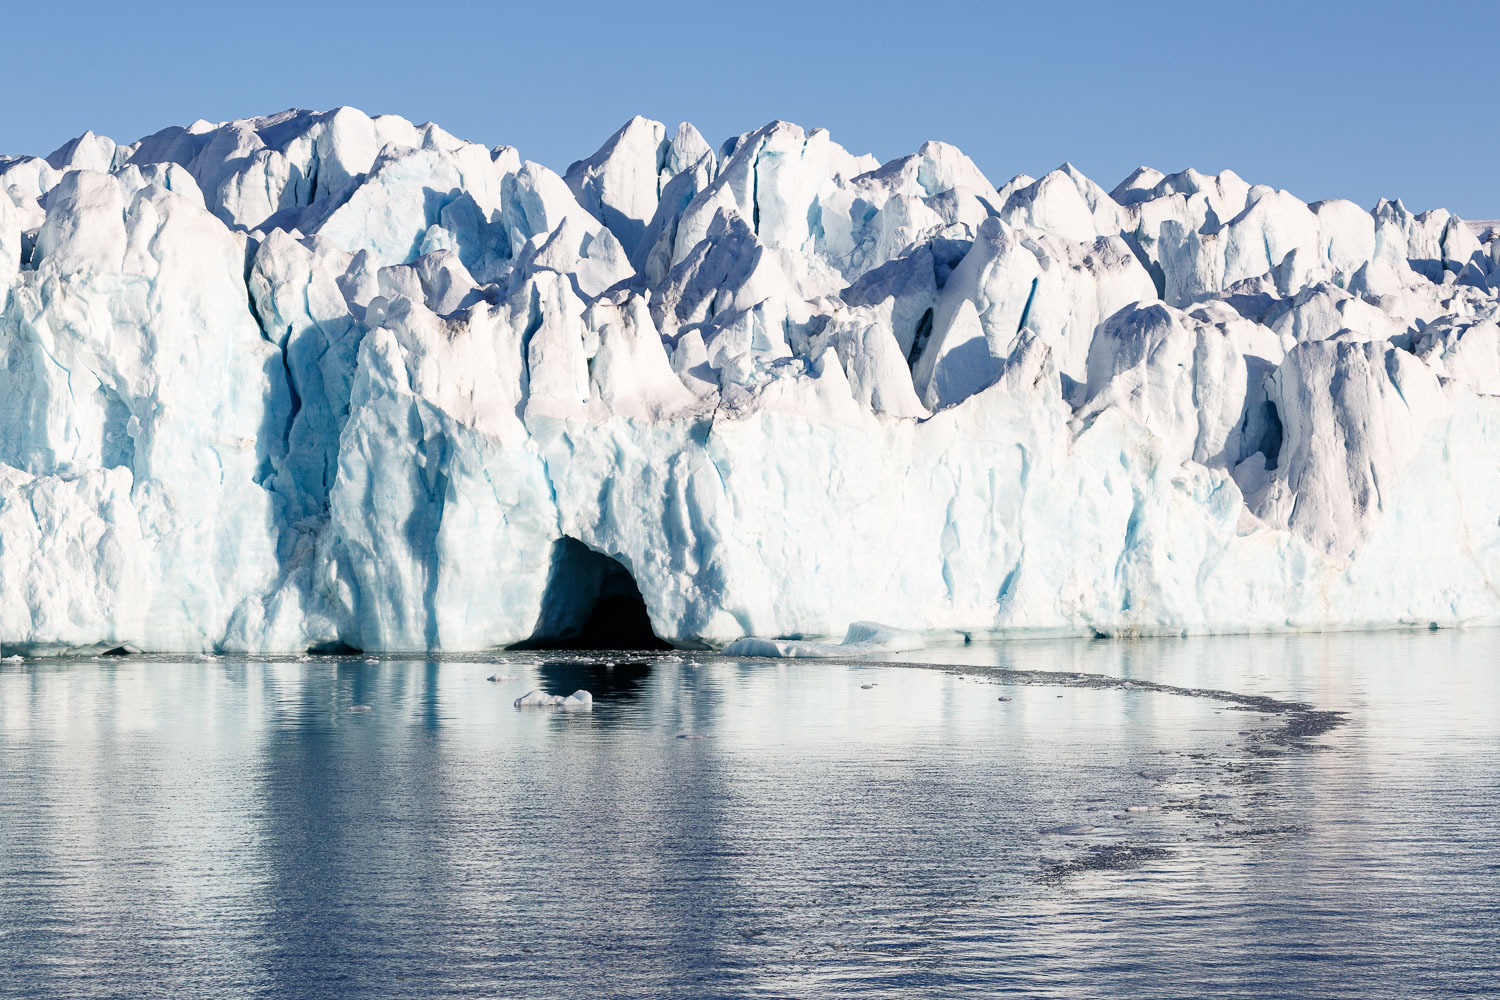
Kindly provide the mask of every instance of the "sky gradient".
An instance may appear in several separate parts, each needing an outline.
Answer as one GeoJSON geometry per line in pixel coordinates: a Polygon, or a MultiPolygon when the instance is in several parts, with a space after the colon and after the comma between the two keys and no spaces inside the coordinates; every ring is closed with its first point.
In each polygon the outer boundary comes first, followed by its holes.
{"type": "Polygon", "coordinates": [[[506,143],[558,171],[592,151],[631,114],[695,123],[713,143],[778,118],[826,128],[849,150],[890,159],[933,137],[962,147],[998,185],[1019,171],[1037,175],[1067,160],[1109,189],[1140,163],[1163,169],[1234,170],[1249,181],[1283,187],[1306,200],[1345,196],[1368,208],[1379,197],[1400,197],[1413,210],[1444,206],[1467,218],[1500,218],[1500,132],[1494,125],[1496,71],[1481,55],[1500,34],[1500,3],[1453,6],[1331,2],[1003,4],[987,3],[827,5],[781,0],[735,5],[671,2],[523,5],[432,0],[328,9],[282,0],[216,5],[167,0],[147,6],[82,1],[60,10],[35,3],[7,13],[7,94],[0,120],[0,152],[44,154],[88,128],[125,143],[169,125],[342,105],[436,122],[459,136],[489,144],[506,143]]]}

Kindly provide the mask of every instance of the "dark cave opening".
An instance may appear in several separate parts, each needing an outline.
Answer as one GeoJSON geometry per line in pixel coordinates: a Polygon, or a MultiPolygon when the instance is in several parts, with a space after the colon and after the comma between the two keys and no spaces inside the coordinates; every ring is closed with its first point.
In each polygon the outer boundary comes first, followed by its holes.
{"type": "Polygon", "coordinates": [[[1265,465],[1268,470],[1275,470],[1279,463],[1279,454],[1283,442],[1284,430],[1275,404],[1268,400],[1264,404],[1265,429],[1258,449],[1265,455],[1265,465]]]}
{"type": "Polygon", "coordinates": [[[327,656],[344,656],[363,655],[363,650],[340,641],[336,640],[330,642],[315,644],[307,649],[308,655],[327,656]]]}
{"type": "Polygon", "coordinates": [[[564,536],[554,544],[551,567],[537,625],[531,637],[509,648],[521,650],[665,650],[673,648],[654,633],[644,599],[631,573],[617,560],[593,550],[574,538],[564,536]]]}

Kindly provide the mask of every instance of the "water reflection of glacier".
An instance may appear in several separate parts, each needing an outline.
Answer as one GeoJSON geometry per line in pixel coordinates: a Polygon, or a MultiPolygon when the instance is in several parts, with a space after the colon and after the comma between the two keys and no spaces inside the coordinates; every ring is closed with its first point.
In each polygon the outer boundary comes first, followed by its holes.
{"type": "Polygon", "coordinates": [[[949,666],[733,661],[701,655],[510,654],[505,661],[85,661],[0,666],[0,995],[120,996],[779,995],[1018,993],[1039,996],[1361,996],[1460,992],[1496,981],[1500,844],[1494,829],[1500,744],[1500,633],[1469,631],[1125,642],[1035,642],[926,651],[949,666]],[[565,694],[586,685],[597,698],[593,713],[517,712],[510,702],[532,687],[565,694]],[[1340,725],[1281,740],[1299,718],[1340,711],[1340,725]]]}

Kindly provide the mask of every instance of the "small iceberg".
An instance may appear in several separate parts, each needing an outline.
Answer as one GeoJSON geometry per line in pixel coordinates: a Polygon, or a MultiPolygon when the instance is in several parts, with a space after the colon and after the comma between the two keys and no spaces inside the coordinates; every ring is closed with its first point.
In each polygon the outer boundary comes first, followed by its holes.
{"type": "Polygon", "coordinates": [[[726,656],[739,656],[779,658],[846,658],[878,653],[911,651],[923,648],[926,642],[919,632],[868,621],[860,621],[851,624],[843,641],[839,643],[822,641],[762,638],[754,637],[740,639],[730,643],[722,651],[726,656]]]}
{"type": "Polygon", "coordinates": [[[589,691],[579,690],[568,696],[550,695],[540,690],[533,690],[514,700],[514,708],[558,708],[566,710],[591,711],[593,702],[592,696],[589,691]]]}
{"type": "Polygon", "coordinates": [[[1085,835],[1095,832],[1097,828],[1090,824],[1084,823],[1080,824],[1070,824],[1053,827],[1042,830],[1042,834],[1069,836],[1085,835]]]}

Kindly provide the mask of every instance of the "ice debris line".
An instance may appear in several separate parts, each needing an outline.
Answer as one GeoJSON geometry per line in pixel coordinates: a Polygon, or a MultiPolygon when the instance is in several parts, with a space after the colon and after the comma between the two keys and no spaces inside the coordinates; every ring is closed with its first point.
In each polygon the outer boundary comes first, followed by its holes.
{"type": "Polygon", "coordinates": [[[694,128],[635,119],[564,174],[402,119],[346,109],[170,128],[128,146],[88,133],[48,156],[0,159],[0,642],[8,654],[124,646],[138,650],[288,651],[335,643],[372,652],[500,647],[536,634],[554,608],[586,604],[598,571],[569,574],[577,544],[615,559],[635,580],[658,636],[709,647],[750,635],[836,637],[861,618],[909,629],[1135,632],[1500,622],[1500,239],[1445,212],[1300,199],[1234,176],[1137,170],[1109,193],[1070,166],[995,186],[956,148],[936,141],[885,165],[838,147],[826,132],[777,122],[712,149],[694,128]]]}

